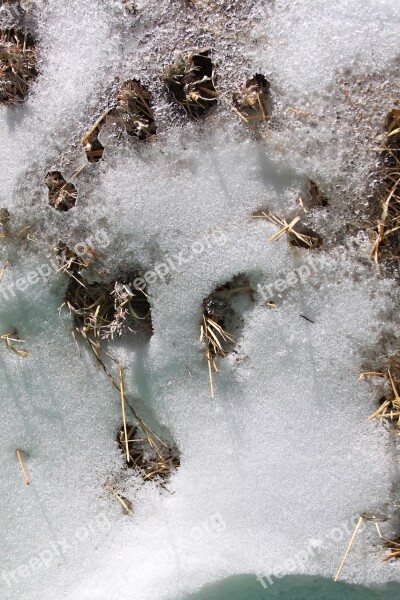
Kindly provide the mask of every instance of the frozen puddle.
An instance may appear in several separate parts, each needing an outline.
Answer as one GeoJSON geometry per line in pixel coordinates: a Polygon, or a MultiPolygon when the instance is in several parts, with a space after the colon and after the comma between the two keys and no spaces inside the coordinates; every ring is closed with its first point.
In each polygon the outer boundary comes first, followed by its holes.
{"type": "Polygon", "coordinates": [[[303,577],[289,577],[277,582],[266,591],[256,582],[254,577],[246,575],[231,578],[217,584],[211,585],[200,592],[192,595],[184,600],[244,600],[262,600],[278,598],[288,600],[331,600],[392,600],[398,593],[399,587],[396,583],[382,587],[367,588],[360,586],[354,586],[342,583],[336,583],[321,578],[303,577]]]}

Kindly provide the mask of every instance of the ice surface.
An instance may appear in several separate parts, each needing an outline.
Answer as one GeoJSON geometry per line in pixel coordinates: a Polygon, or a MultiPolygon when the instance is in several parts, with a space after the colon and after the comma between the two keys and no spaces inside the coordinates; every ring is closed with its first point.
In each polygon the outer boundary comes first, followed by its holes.
{"type": "MultiPolygon", "coordinates": [[[[386,110],[394,102],[387,75],[396,63],[399,20],[396,2],[238,2],[136,2],[137,13],[128,13],[119,2],[36,2],[32,10],[39,43],[40,73],[26,106],[14,112],[1,106],[0,205],[9,207],[13,231],[32,226],[30,240],[1,239],[1,265],[11,260],[0,287],[0,335],[16,329],[29,356],[23,359],[1,345],[2,418],[1,423],[2,572],[0,576],[1,599],[148,600],[177,599],[211,581],[243,572],[267,574],[311,547],[320,547],[292,571],[332,577],[341,559],[359,511],[393,511],[396,477],[393,443],[385,429],[365,419],[375,409],[380,390],[358,380],[368,353],[380,352],[382,335],[398,334],[396,283],[382,279],[369,262],[369,239],[346,232],[364,216],[366,183],[376,158],[371,150],[386,110]],[[136,344],[130,335],[114,349],[125,370],[126,391],[160,432],[171,435],[181,450],[181,466],[163,490],[125,471],[115,437],[121,422],[119,395],[84,347],[76,349],[70,317],[57,314],[68,282],[50,263],[51,248],[58,242],[94,246],[106,273],[170,266],[168,275],[148,285],[155,334],[147,344],[136,344]],[[163,90],[159,76],[177,52],[211,44],[220,88],[227,95],[249,75],[262,71],[271,82],[275,111],[265,140],[250,133],[222,100],[217,114],[203,123],[189,123],[163,90]],[[220,373],[214,377],[216,398],[210,401],[207,366],[198,337],[203,301],[215,288],[244,272],[256,291],[253,305],[242,314],[242,333],[235,352],[219,362],[220,373]],[[106,106],[119,80],[141,77],[154,93],[158,138],[144,145],[117,135],[108,123],[99,136],[106,149],[102,162],[88,164],[80,140],[106,106]],[[310,222],[324,240],[325,248],[314,252],[288,246],[286,239],[266,242],[278,229],[269,222],[251,220],[251,213],[266,208],[284,218],[296,211],[298,192],[311,176],[329,196],[330,206],[309,214],[310,222]],[[49,170],[60,170],[67,180],[83,165],[87,166],[74,182],[79,193],[75,209],[60,214],[49,206],[44,177],[49,170]],[[104,486],[110,482],[133,503],[133,515],[124,515],[120,504],[104,486]],[[298,268],[304,279],[278,292],[275,283],[298,268]],[[21,448],[31,485],[25,485],[14,453],[21,448]],[[367,108],[357,114],[340,86],[344,76],[345,89],[367,108]],[[38,281],[19,292],[17,281],[36,273],[38,281]],[[335,527],[343,533],[336,542],[328,537],[335,527]],[[279,306],[273,310],[263,305],[270,297],[279,306]],[[288,109],[316,113],[307,118],[288,109]],[[368,77],[377,84],[367,90],[368,77]]],[[[397,565],[380,564],[373,552],[377,534],[372,526],[360,535],[342,576],[359,584],[400,578],[397,565]]]]}

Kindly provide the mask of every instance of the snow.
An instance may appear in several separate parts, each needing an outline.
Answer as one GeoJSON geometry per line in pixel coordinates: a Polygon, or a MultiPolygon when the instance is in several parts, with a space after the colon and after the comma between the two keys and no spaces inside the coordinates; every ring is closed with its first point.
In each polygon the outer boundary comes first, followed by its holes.
{"type": "MultiPolygon", "coordinates": [[[[221,1],[189,7],[183,2],[139,0],[136,14],[129,14],[118,1],[34,2],[40,73],[25,107],[14,111],[1,106],[0,205],[9,207],[14,232],[31,225],[31,240],[1,239],[0,268],[10,259],[0,290],[0,335],[17,328],[29,357],[23,358],[0,346],[2,391],[1,460],[2,599],[175,600],[219,578],[244,573],[269,573],[314,544],[323,549],[296,563],[295,573],[332,576],[340,563],[356,517],[362,511],[393,512],[395,474],[390,434],[365,418],[375,409],[380,390],[357,380],[369,352],[380,351],[383,336],[398,332],[396,283],[381,278],[369,260],[370,242],[361,236],[344,238],[344,223],[363,217],[367,179],[376,159],[370,148],[393,101],[386,75],[398,59],[399,18],[396,1],[288,1],[238,3],[221,1]],[[51,248],[58,242],[96,246],[105,270],[115,274],[120,268],[165,273],[159,265],[169,265],[167,274],[148,283],[154,330],[151,340],[137,343],[131,335],[115,344],[114,353],[123,365],[128,396],[137,400],[141,414],[163,434],[171,436],[181,451],[181,466],[163,489],[123,470],[123,460],[115,439],[122,420],[119,396],[86,349],[77,350],[69,317],[58,317],[68,281],[51,264],[51,248]],[[220,89],[225,93],[259,70],[271,81],[275,112],[265,141],[250,133],[222,101],[218,113],[203,123],[190,123],[168,100],[159,77],[177,51],[212,44],[220,89]],[[117,81],[140,76],[153,93],[159,138],[145,145],[116,135],[108,123],[100,133],[105,158],[96,165],[87,164],[80,140],[104,109],[117,81]],[[198,339],[203,299],[221,284],[244,272],[256,291],[254,302],[238,308],[241,332],[235,352],[219,362],[220,373],[214,376],[215,400],[210,399],[207,365],[198,339]],[[297,212],[296,198],[308,177],[316,180],[329,197],[329,207],[309,213],[310,224],[323,237],[324,249],[313,251],[290,247],[285,239],[267,241],[278,229],[270,223],[250,219],[253,212],[266,208],[283,217],[297,212]],[[67,180],[85,163],[86,168],[74,181],[78,191],[76,207],[62,214],[49,207],[44,177],[49,170],[61,170],[67,180]],[[375,78],[377,90],[357,92],[367,106],[357,120],[337,82],[345,76],[352,94],[357,78],[375,78]],[[127,515],[105,485],[111,482],[133,503],[133,514],[127,515]],[[14,453],[20,448],[31,484],[26,487],[14,453]],[[278,292],[276,282],[295,272],[299,281],[278,292]],[[272,285],[276,309],[267,308],[261,291],[272,285]],[[311,121],[287,110],[291,107],[318,115],[311,121]],[[326,541],[335,527],[344,532],[338,542],[326,541]],[[35,284],[16,283],[37,273],[35,284]]],[[[377,567],[375,531],[371,525],[361,535],[342,574],[346,580],[365,584],[399,579],[397,566],[386,563],[377,567]]]]}

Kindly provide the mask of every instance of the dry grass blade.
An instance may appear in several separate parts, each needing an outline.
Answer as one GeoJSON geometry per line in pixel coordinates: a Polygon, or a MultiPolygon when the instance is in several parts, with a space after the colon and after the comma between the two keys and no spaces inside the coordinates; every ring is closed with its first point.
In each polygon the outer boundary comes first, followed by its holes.
{"type": "Polygon", "coordinates": [[[123,380],[123,372],[122,368],[119,368],[120,391],[121,399],[122,410],[123,424],[125,440],[126,457],[126,461],[129,462],[130,458],[129,451],[128,440],[126,420],[125,411],[124,385],[123,380]]]}
{"type": "Polygon", "coordinates": [[[334,578],[334,581],[337,581],[343,568],[346,561],[353,545],[359,530],[363,522],[364,518],[362,515],[361,515],[356,526],[349,543],[344,556],[334,578]]]}
{"type": "Polygon", "coordinates": [[[1,282],[3,278],[7,268],[10,265],[9,260],[6,260],[4,267],[1,269],[0,274],[0,282],[1,282]]]}
{"type": "Polygon", "coordinates": [[[131,513],[132,511],[132,505],[130,501],[119,494],[117,493],[111,485],[105,485],[106,489],[112,493],[115,498],[116,498],[123,508],[127,513],[131,513]]]}
{"type": "Polygon", "coordinates": [[[365,372],[361,373],[359,377],[359,381],[361,381],[365,379],[367,377],[373,376],[380,377],[384,377],[385,375],[383,372],[379,371],[368,371],[370,372],[365,372]]]}
{"type": "Polygon", "coordinates": [[[30,485],[30,481],[28,477],[22,460],[20,451],[17,448],[16,453],[21,470],[26,484],[29,485],[30,485]]]}
{"type": "Polygon", "coordinates": [[[278,240],[286,234],[291,242],[296,242],[296,245],[301,245],[307,248],[316,248],[319,244],[320,240],[316,237],[302,233],[294,228],[300,223],[300,216],[295,216],[289,224],[285,219],[281,219],[269,212],[261,211],[261,212],[253,215],[253,219],[262,219],[267,220],[281,229],[279,231],[268,239],[269,242],[278,240]]]}
{"type": "Polygon", "coordinates": [[[28,356],[28,352],[22,350],[18,350],[13,344],[18,343],[24,343],[24,340],[21,340],[16,337],[17,333],[15,330],[14,332],[7,334],[1,335],[0,338],[3,339],[7,348],[16,354],[21,357],[26,357],[28,356]]]}

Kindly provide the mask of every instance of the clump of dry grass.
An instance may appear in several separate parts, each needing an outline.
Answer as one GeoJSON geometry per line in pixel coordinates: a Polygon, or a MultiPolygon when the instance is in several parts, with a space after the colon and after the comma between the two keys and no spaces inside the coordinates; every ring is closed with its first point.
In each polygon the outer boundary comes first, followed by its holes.
{"type": "Polygon", "coordinates": [[[393,374],[390,368],[385,372],[381,371],[365,372],[360,375],[360,380],[364,379],[367,377],[383,377],[389,384],[389,392],[381,401],[380,407],[372,414],[367,418],[370,420],[379,420],[391,423],[397,427],[400,427],[400,403],[399,388],[400,382],[393,374]]]}
{"type": "Polygon", "coordinates": [[[382,258],[386,261],[394,261],[398,265],[400,257],[400,109],[394,109],[387,115],[385,126],[387,134],[383,146],[380,150],[381,154],[381,165],[378,174],[380,178],[380,183],[377,189],[377,199],[381,207],[381,215],[376,227],[376,238],[371,253],[372,257],[377,264],[382,258]]]}
{"type": "Polygon", "coordinates": [[[266,121],[269,117],[271,110],[271,103],[269,94],[270,84],[262,74],[256,74],[251,78],[247,79],[242,86],[241,89],[233,94],[233,104],[244,120],[252,124],[266,121]]]}
{"type": "Polygon", "coordinates": [[[143,436],[143,428],[141,432],[136,425],[126,424],[126,429],[123,425],[118,433],[117,440],[120,447],[126,458],[126,462],[127,466],[134,469],[140,473],[144,481],[159,480],[167,480],[171,475],[180,465],[180,458],[178,449],[172,445],[168,445],[158,438],[151,432],[150,436],[148,427],[143,436]],[[128,445],[128,455],[126,448],[128,445]]]}
{"type": "Polygon", "coordinates": [[[268,211],[258,211],[251,216],[255,219],[262,219],[270,222],[279,227],[279,231],[269,238],[268,241],[274,241],[278,240],[285,235],[287,236],[290,244],[292,245],[309,249],[314,249],[319,247],[322,241],[320,237],[313,232],[310,232],[300,221],[301,217],[298,215],[292,219],[289,223],[284,219],[280,218],[268,211]]]}
{"type": "Polygon", "coordinates": [[[209,49],[202,49],[204,50],[194,51],[185,57],[181,56],[171,65],[166,69],[162,77],[167,88],[174,98],[184,109],[189,117],[196,120],[206,115],[217,103],[217,93],[215,89],[215,73],[209,49]]]}
{"type": "Polygon", "coordinates": [[[118,92],[116,100],[116,106],[110,111],[113,117],[115,117],[117,124],[121,124],[125,129],[128,135],[136,137],[142,141],[147,140],[156,134],[157,128],[154,117],[151,95],[148,89],[137,80],[128,80],[123,83],[118,92]]]}
{"type": "Polygon", "coordinates": [[[27,33],[12,29],[7,30],[0,30],[0,104],[12,106],[18,105],[24,101],[29,91],[30,84],[37,75],[36,64],[36,56],[35,43],[32,37],[27,33]]]}
{"type": "Polygon", "coordinates": [[[75,206],[77,197],[77,191],[75,187],[71,182],[67,182],[59,171],[51,171],[46,174],[45,182],[49,191],[49,205],[62,212],[66,212],[75,206]]]}
{"type": "Polygon", "coordinates": [[[400,559],[400,537],[398,538],[394,540],[386,540],[383,546],[390,551],[385,554],[383,558],[385,562],[394,558],[396,559],[400,559]]]}
{"type": "Polygon", "coordinates": [[[127,330],[133,331],[132,326],[139,325],[148,332],[152,332],[151,311],[146,293],[140,289],[133,288],[132,282],[136,277],[135,273],[132,277],[122,276],[112,281],[89,284],[82,279],[75,278],[70,281],[66,296],[66,303],[73,316],[77,330],[86,338],[92,340],[97,344],[103,339],[112,339],[120,336],[127,330]]]}

